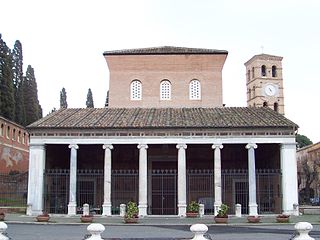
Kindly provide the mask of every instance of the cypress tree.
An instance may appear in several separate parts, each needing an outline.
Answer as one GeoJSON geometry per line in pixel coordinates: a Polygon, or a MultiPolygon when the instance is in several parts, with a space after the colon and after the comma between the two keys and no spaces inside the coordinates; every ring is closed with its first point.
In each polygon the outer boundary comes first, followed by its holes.
{"type": "Polygon", "coordinates": [[[14,48],[12,52],[13,75],[13,80],[15,95],[15,120],[17,123],[22,124],[25,122],[25,109],[23,95],[22,87],[23,75],[23,62],[22,45],[21,43],[18,39],[15,43],[14,48]]]}
{"type": "Polygon", "coordinates": [[[87,108],[94,108],[94,105],[92,93],[91,89],[89,88],[88,90],[86,104],[87,108]]]}
{"type": "Polygon", "coordinates": [[[109,91],[108,89],[105,103],[105,104],[106,109],[109,105],[109,91]]]}
{"type": "Polygon", "coordinates": [[[26,120],[25,125],[27,125],[41,118],[42,116],[42,109],[39,103],[37,89],[37,85],[34,73],[34,69],[29,65],[28,65],[25,78],[24,77],[23,88],[25,102],[26,120]]]}
{"type": "Polygon", "coordinates": [[[14,94],[13,76],[12,69],[12,56],[11,51],[10,49],[2,39],[0,33],[0,114],[8,119],[13,121],[15,117],[15,110],[14,105],[15,107],[14,94]]]}
{"type": "Polygon", "coordinates": [[[61,91],[60,92],[60,108],[66,108],[68,107],[67,100],[67,96],[65,88],[63,87],[61,91]]]}

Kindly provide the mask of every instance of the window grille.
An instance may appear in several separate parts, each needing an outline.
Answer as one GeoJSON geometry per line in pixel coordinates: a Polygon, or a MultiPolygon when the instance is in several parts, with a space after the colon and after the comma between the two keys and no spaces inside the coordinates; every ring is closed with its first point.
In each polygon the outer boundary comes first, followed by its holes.
{"type": "Polygon", "coordinates": [[[171,85],[170,81],[166,80],[163,80],[160,84],[160,100],[170,100],[171,98],[171,85]]]}
{"type": "Polygon", "coordinates": [[[192,80],[189,85],[189,95],[191,100],[200,100],[201,98],[201,88],[200,81],[198,80],[192,80]]]}
{"type": "Polygon", "coordinates": [[[142,85],[140,81],[139,80],[135,80],[131,82],[131,100],[141,100],[142,98],[142,85]]]}

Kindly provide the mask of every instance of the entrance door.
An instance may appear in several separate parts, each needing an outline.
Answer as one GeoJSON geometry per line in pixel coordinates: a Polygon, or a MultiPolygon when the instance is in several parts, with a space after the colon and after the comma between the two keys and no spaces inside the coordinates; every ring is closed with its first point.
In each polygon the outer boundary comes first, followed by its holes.
{"type": "Polygon", "coordinates": [[[248,182],[246,181],[239,181],[235,180],[234,183],[234,204],[241,204],[241,209],[243,214],[248,214],[248,182]]]}
{"type": "Polygon", "coordinates": [[[151,215],[177,215],[177,171],[174,169],[162,169],[160,170],[152,170],[152,200],[151,215]]]}

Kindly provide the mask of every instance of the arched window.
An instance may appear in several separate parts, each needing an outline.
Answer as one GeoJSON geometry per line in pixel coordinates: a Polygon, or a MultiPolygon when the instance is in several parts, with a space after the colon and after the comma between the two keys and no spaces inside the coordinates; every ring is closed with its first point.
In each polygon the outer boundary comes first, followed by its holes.
{"type": "Polygon", "coordinates": [[[274,111],[278,112],[278,103],[276,101],[274,104],[274,111]]]}
{"type": "Polygon", "coordinates": [[[274,64],[274,66],[272,66],[272,77],[277,77],[277,68],[274,64]]]}
{"type": "Polygon", "coordinates": [[[263,107],[268,107],[268,103],[267,102],[263,102],[263,107]]]}
{"type": "Polygon", "coordinates": [[[0,132],[0,136],[3,136],[4,134],[4,124],[1,124],[0,132]]]}
{"type": "Polygon", "coordinates": [[[250,70],[248,70],[247,75],[247,79],[249,82],[251,75],[250,70]]]}
{"type": "Polygon", "coordinates": [[[249,89],[248,94],[248,98],[251,99],[251,89],[249,89]]]}
{"type": "Polygon", "coordinates": [[[201,88],[200,81],[195,79],[191,81],[189,85],[189,98],[192,100],[200,100],[201,98],[201,88]]]}
{"type": "Polygon", "coordinates": [[[141,100],[142,98],[142,85],[140,81],[138,80],[133,80],[131,83],[130,88],[131,96],[131,100],[141,100]]]}
{"type": "Polygon", "coordinates": [[[170,100],[171,98],[171,85],[170,81],[166,80],[162,80],[164,81],[161,81],[160,86],[160,100],[170,100]]]}
{"type": "Polygon", "coordinates": [[[16,140],[16,129],[14,127],[12,135],[12,140],[16,140]]]}
{"type": "Polygon", "coordinates": [[[21,131],[19,130],[18,133],[17,140],[20,144],[21,140],[21,131]]]}
{"type": "Polygon", "coordinates": [[[22,143],[25,144],[26,142],[26,133],[23,133],[22,143]]]}
{"type": "Polygon", "coordinates": [[[7,138],[10,138],[10,126],[7,126],[7,130],[6,135],[7,138]]]}
{"type": "Polygon", "coordinates": [[[252,74],[252,78],[256,77],[255,76],[254,71],[254,67],[252,67],[252,72],[251,70],[252,74]]]}
{"type": "Polygon", "coordinates": [[[267,66],[263,65],[261,67],[261,74],[262,76],[266,76],[266,67],[267,66]]]}
{"type": "Polygon", "coordinates": [[[253,86],[252,93],[252,97],[253,99],[256,95],[256,91],[255,93],[256,88],[257,87],[253,86]]]}

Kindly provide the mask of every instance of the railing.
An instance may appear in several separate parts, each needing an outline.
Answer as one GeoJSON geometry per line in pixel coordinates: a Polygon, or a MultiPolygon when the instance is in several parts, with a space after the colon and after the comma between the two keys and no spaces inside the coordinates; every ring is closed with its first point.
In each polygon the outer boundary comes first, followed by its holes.
{"type": "Polygon", "coordinates": [[[26,207],[27,201],[27,194],[28,176],[28,172],[24,172],[26,173],[4,174],[0,174],[0,206],[3,207],[26,207]]]}

